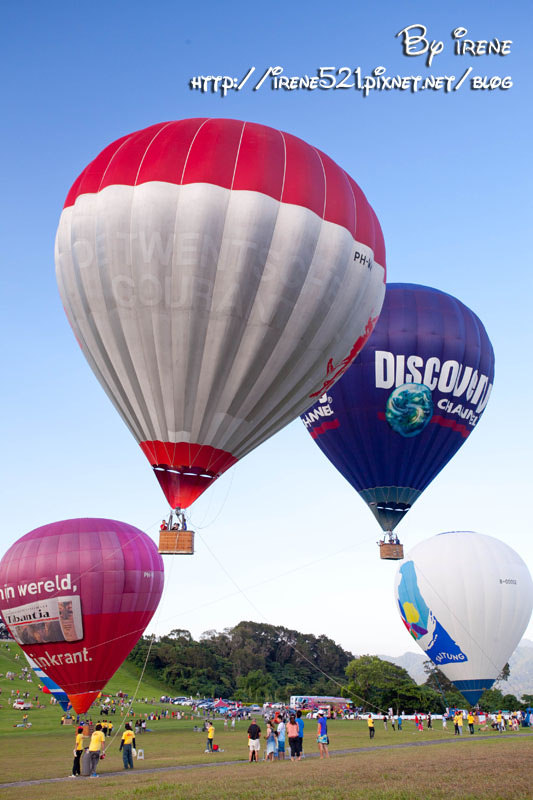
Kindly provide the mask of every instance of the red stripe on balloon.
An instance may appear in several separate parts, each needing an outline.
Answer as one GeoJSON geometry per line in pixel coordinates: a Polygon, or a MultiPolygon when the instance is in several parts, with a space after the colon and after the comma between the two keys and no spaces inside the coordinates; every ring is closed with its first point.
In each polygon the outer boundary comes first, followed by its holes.
{"type": "Polygon", "coordinates": [[[155,441],[146,441],[139,444],[154,469],[154,473],[169,503],[172,508],[187,508],[222,474],[237,462],[236,458],[229,452],[206,445],[182,442],[178,443],[155,441]]]}
{"type": "MultiPolygon", "coordinates": [[[[231,188],[244,123],[236,120],[220,120],[214,119],[201,126],[191,144],[182,179],[178,182],[183,184],[202,183],[213,184],[227,189],[231,188]]],[[[265,170],[268,165],[263,165],[265,170]]]]}
{"type": "MultiPolygon", "coordinates": [[[[386,256],[385,243],[380,223],[372,207],[369,206],[373,221],[374,235],[374,243],[373,248],[375,261],[385,268],[386,256]]],[[[384,272],[383,281],[386,282],[386,272],[384,272]]]]}
{"type": "Polygon", "coordinates": [[[75,181],[66,198],[65,207],[72,206],[80,195],[96,193],[112,185],[134,186],[148,182],[158,181],[179,185],[195,183],[206,183],[236,190],[260,192],[282,202],[307,208],[328,221],[346,228],[361,243],[375,250],[377,262],[384,266],[384,249],[381,229],[361,189],[334,161],[299,138],[266,126],[237,120],[195,118],[157,124],[118,139],[103,150],[86,168],[75,181]]]}
{"type": "Polygon", "coordinates": [[[160,127],[145,154],[136,179],[136,185],[157,181],[177,184],[181,184],[191,145],[199,131],[209,120],[202,118],[196,118],[166,123],[160,127]]]}
{"type": "Polygon", "coordinates": [[[251,123],[245,123],[240,144],[239,155],[235,168],[232,189],[237,190],[250,190],[253,185],[261,185],[261,192],[279,201],[282,195],[285,172],[285,146],[282,134],[276,130],[262,125],[251,123]]]}
{"type": "Polygon", "coordinates": [[[441,426],[453,429],[460,433],[465,439],[470,435],[471,431],[469,428],[453,419],[445,418],[439,415],[434,415],[429,422],[435,423],[441,426]]]}
{"type": "Polygon", "coordinates": [[[349,178],[345,171],[338,168],[337,164],[324,153],[320,153],[326,181],[326,203],[324,215],[324,220],[344,226],[355,238],[356,224],[356,202],[349,178]]]}
{"type": "MultiPolygon", "coordinates": [[[[433,415],[429,423],[437,424],[442,427],[450,428],[458,432],[463,438],[467,438],[470,434],[471,430],[461,423],[457,422],[456,420],[445,418],[439,415],[433,415]]],[[[384,412],[380,411],[377,414],[379,420],[386,421],[386,416],[384,412]]]]}
{"type": "Polygon", "coordinates": [[[326,421],[319,426],[309,431],[312,438],[314,439],[328,430],[338,428],[340,424],[339,420],[335,419],[335,420],[326,421]]]}
{"type": "Polygon", "coordinates": [[[320,157],[317,151],[298,138],[283,132],[286,155],[284,184],[281,202],[306,207],[322,218],[324,214],[326,194],[326,189],[324,171],[320,157]]]}
{"type": "MultiPolygon", "coordinates": [[[[375,216],[363,192],[356,182],[349,176],[347,176],[355,200],[356,210],[356,216],[355,239],[359,242],[368,246],[375,252],[376,241],[379,243],[379,237],[375,225],[375,216]]],[[[379,261],[376,255],[376,260],[382,265],[386,264],[384,260],[379,261]]]]}

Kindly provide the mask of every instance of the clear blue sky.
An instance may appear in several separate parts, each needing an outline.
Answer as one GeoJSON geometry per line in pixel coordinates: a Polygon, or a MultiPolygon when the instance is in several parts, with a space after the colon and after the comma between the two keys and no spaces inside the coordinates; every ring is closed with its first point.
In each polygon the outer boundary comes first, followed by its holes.
{"type": "MultiPolygon", "coordinates": [[[[380,218],[385,236],[389,280],[425,283],[454,294],[474,310],[486,326],[497,356],[494,392],[477,432],[418,501],[398,530],[407,547],[442,530],[471,529],[505,539],[532,566],[531,516],[527,513],[531,491],[531,242],[531,55],[529,3],[390,0],[329,6],[321,2],[284,4],[144,2],[3,2],[2,164],[2,325],[3,403],[2,552],[23,533],[46,522],[76,516],[108,516],[128,521],[154,534],[166,506],[148,464],[91,373],[72,336],[56,288],[53,257],[55,231],[66,193],[78,173],[104,146],[121,135],[159,121],[196,116],[234,117],[263,123],[294,133],[328,153],[359,182],[380,218]],[[279,64],[288,75],[315,74],[318,66],[359,67],[364,75],[383,65],[389,74],[460,75],[471,65],[474,75],[513,76],[513,89],[473,92],[466,83],[458,92],[380,92],[364,98],[354,90],[286,92],[248,86],[225,97],[188,89],[188,79],[195,75],[243,76],[254,65],[257,74],[279,64]],[[429,70],[423,57],[406,57],[395,33],[414,23],[426,24],[429,38],[445,43],[429,70]],[[469,39],[512,39],[510,56],[453,56],[452,30],[467,27],[469,39]]],[[[416,647],[403,629],[392,600],[394,565],[379,562],[375,544],[379,531],[368,509],[324,458],[297,421],[226,474],[193,508],[192,520],[201,534],[194,559],[167,559],[167,590],[153,629],[188,628],[196,635],[250,618],[329,635],[354,652],[399,653],[416,647]],[[286,602],[292,584],[298,584],[301,604],[286,602]],[[220,563],[247,595],[238,592],[220,563]]]]}

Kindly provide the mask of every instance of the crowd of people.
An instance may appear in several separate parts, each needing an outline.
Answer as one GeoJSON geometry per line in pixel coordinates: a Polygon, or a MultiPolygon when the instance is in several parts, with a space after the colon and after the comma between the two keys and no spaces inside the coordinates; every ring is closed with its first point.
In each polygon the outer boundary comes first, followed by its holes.
{"type": "MultiPolygon", "coordinates": [[[[304,721],[300,710],[286,715],[278,713],[272,718],[266,719],[265,744],[265,760],[285,759],[287,744],[291,761],[301,761],[304,756],[303,748],[304,734],[304,721]]],[[[248,729],[248,761],[258,761],[261,746],[261,729],[254,717],[248,729]]],[[[319,712],[317,718],[317,725],[316,738],[320,755],[320,758],[329,758],[328,746],[329,742],[326,716],[323,712],[319,712]]]]}
{"type": "MultiPolygon", "coordinates": [[[[287,749],[291,761],[300,761],[304,756],[303,746],[305,725],[301,710],[287,713],[277,712],[274,718],[266,718],[265,743],[265,760],[270,761],[277,759],[284,760],[287,749]]],[[[319,711],[317,717],[316,739],[320,758],[329,758],[329,740],[327,728],[327,719],[324,712],[319,711]]],[[[253,718],[247,732],[248,736],[249,762],[258,761],[262,731],[255,718],[253,718]]]]}
{"type": "MultiPolygon", "coordinates": [[[[304,729],[305,725],[301,710],[291,712],[283,712],[277,711],[273,717],[265,717],[264,723],[265,727],[264,735],[256,717],[252,717],[247,731],[248,757],[249,762],[258,762],[260,755],[262,737],[264,741],[264,748],[263,759],[267,761],[284,760],[287,754],[291,761],[300,761],[304,756],[303,749],[304,729]]],[[[316,737],[320,758],[329,758],[329,753],[328,747],[329,743],[326,714],[320,711],[317,716],[316,737]]],[[[213,721],[206,720],[203,730],[208,733],[205,753],[218,752],[218,747],[214,743],[215,729],[213,721]]],[[[228,724],[235,730],[235,715],[229,719],[226,715],[224,719],[224,729],[227,730],[228,724]]]]}
{"type": "MultiPolygon", "coordinates": [[[[479,732],[484,732],[491,729],[501,732],[508,730],[518,731],[522,727],[529,727],[531,723],[531,715],[524,711],[505,712],[500,711],[491,714],[475,709],[466,710],[460,709],[448,709],[445,713],[439,716],[442,722],[442,729],[446,730],[449,722],[454,726],[454,735],[461,736],[464,728],[468,727],[469,734],[474,735],[476,726],[479,732]]],[[[389,713],[377,718],[371,714],[366,715],[370,740],[375,737],[375,722],[381,719],[385,730],[390,726],[395,731],[402,732],[406,715],[389,713]]],[[[425,727],[429,730],[433,729],[434,716],[429,712],[425,714],[418,714],[410,715],[409,720],[413,722],[416,731],[423,732],[425,727]]]]}
{"type": "MultiPolygon", "coordinates": [[[[104,728],[104,723],[97,723],[90,735],[90,739],[87,751],[87,768],[90,778],[98,778],[97,768],[100,761],[105,758],[105,748],[106,736],[112,735],[108,725],[104,728]]],[[[135,753],[136,743],[135,734],[131,727],[130,723],[126,722],[124,727],[124,731],[121,738],[119,749],[122,754],[124,769],[133,769],[133,757],[135,753]]],[[[80,777],[82,773],[82,758],[84,751],[84,744],[88,726],[81,725],[77,727],[75,738],[74,757],[71,775],[72,778],[80,777]]]]}

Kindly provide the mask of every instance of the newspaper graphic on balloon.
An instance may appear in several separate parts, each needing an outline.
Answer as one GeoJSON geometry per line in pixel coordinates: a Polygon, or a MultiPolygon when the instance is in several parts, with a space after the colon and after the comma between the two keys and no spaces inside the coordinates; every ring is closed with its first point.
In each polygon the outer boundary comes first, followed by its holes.
{"type": "Polygon", "coordinates": [[[2,614],[14,637],[18,644],[23,645],[39,644],[66,641],[71,642],[77,641],[83,638],[83,628],[80,599],[79,595],[73,595],[37,600],[27,604],[6,610],[2,610],[2,614]]]}

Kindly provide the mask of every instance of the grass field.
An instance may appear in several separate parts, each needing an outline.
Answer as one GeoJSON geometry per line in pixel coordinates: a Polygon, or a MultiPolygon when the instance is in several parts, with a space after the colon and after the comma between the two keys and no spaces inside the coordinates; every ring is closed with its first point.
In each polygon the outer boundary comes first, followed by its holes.
{"type": "MultiPolygon", "coordinates": [[[[13,688],[37,694],[36,684],[0,679],[0,765],[0,793],[3,798],[58,800],[62,798],[121,798],[131,800],[201,798],[224,800],[277,800],[281,798],[309,798],[315,800],[341,800],[345,798],[372,800],[403,800],[409,798],[492,798],[533,798],[533,737],[526,733],[486,734],[480,741],[464,735],[459,742],[450,730],[416,732],[412,723],[405,723],[402,734],[384,730],[378,722],[375,739],[370,743],[365,722],[336,720],[329,723],[332,757],[328,762],[309,757],[300,763],[282,762],[250,764],[241,762],[247,758],[246,737],[247,722],[238,722],[235,732],[224,730],[222,719],[215,722],[215,740],[224,751],[213,755],[204,754],[205,734],[193,732],[196,719],[162,719],[147,723],[151,731],[137,737],[137,746],[145,751],[145,761],[135,761],[135,772],[123,772],[118,737],[108,740],[106,760],[100,763],[100,780],[65,778],[71,771],[74,728],[60,725],[61,707],[46,705],[28,712],[32,727],[28,729],[12,727],[21,721],[22,712],[12,710],[5,701],[13,688]],[[58,778],[66,779],[37,785],[6,787],[5,783],[58,778]],[[371,751],[352,753],[334,752],[371,746],[371,751]],[[429,746],[400,747],[423,742],[429,746]],[[206,764],[213,768],[194,768],[206,764]]],[[[133,694],[139,673],[131,664],[120,669],[107,688],[113,692],[120,690],[133,694]]],[[[7,650],[0,644],[0,673],[20,670],[23,660],[15,661],[16,645],[7,650]]],[[[158,699],[166,688],[149,679],[141,684],[138,696],[158,699]]],[[[315,721],[306,721],[305,749],[309,755],[316,753],[315,721]]],[[[135,715],[159,711],[161,704],[135,703],[135,715]]],[[[112,718],[117,732],[120,727],[119,712],[112,718]]]]}

